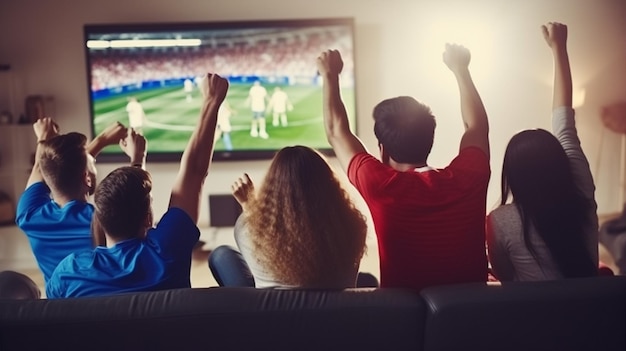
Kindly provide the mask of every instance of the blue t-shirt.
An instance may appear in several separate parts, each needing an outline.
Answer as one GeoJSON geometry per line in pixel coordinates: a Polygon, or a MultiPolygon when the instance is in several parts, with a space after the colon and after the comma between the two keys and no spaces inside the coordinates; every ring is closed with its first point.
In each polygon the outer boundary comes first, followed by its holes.
{"type": "Polygon", "coordinates": [[[121,242],[110,248],[102,247],[69,255],[58,265],[46,287],[47,298],[61,298],[105,295],[130,292],[151,291],[190,287],[190,272],[192,251],[200,236],[199,230],[187,213],[178,208],[170,208],[164,215],[156,228],[150,229],[144,239],[131,239],[121,242]]]}
{"type": "Polygon", "coordinates": [[[71,253],[92,249],[93,245],[90,229],[90,225],[94,209],[93,205],[83,201],[74,200],[61,207],[50,198],[50,190],[44,182],[37,182],[28,187],[21,196],[17,204],[16,223],[23,232],[27,235],[34,255],[47,283],[58,263],[71,253]]]}

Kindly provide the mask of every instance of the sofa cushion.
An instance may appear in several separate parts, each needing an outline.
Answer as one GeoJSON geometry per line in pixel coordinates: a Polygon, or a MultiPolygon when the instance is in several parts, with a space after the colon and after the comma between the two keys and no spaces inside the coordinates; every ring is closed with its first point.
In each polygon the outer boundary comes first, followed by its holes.
{"type": "Polygon", "coordinates": [[[229,350],[260,349],[283,350],[421,350],[423,343],[423,323],[425,316],[425,306],[417,294],[408,291],[388,289],[351,289],[343,291],[319,291],[240,288],[208,288],[204,289],[184,289],[93,298],[23,301],[0,301],[0,350],[38,350],[58,347],[64,350],[106,349],[127,350],[192,350],[206,349],[229,350]]]}
{"type": "Polygon", "coordinates": [[[474,284],[434,287],[425,289],[421,293],[428,307],[424,350],[587,350],[626,350],[626,277],[597,277],[556,281],[508,283],[501,286],[488,286],[484,284],[474,284]]]}

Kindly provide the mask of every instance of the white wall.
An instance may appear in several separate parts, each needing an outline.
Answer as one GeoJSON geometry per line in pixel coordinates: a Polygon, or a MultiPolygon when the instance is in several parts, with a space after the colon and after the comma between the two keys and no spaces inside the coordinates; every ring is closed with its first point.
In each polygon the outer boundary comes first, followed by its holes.
{"type": "MultiPolygon", "coordinates": [[[[489,207],[497,202],[502,158],[505,147],[512,134],[522,129],[538,127],[548,128],[551,102],[551,55],[540,35],[539,26],[549,20],[566,22],[570,27],[569,47],[576,89],[586,89],[586,101],[578,110],[578,123],[584,148],[589,158],[596,180],[599,211],[604,213],[621,211],[619,184],[619,136],[603,131],[599,116],[601,106],[626,98],[626,1],[620,0],[439,1],[395,0],[318,0],[314,1],[244,0],[216,1],[192,0],[115,0],[101,1],[67,0],[44,1],[30,0],[0,0],[0,63],[11,63],[17,80],[18,104],[21,108],[21,97],[32,93],[51,94],[56,98],[56,116],[63,130],[76,130],[89,134],[85,60],[82,45],[82,25],[89,23],[167,22],[227,20],[305,18],[354,16],[356,23],[356,54],[359,133],[370,150],[375,150],[376,144],[372,131],[371,111],[374,105],[383,98],[400,95],[412,95],[430,105],[438,118],[438,129],[430,163],[435,166],[445,166],[456,153],[462,129],[456,88],[452,76],[441,62],[441,52],[446,41],[460,41],[473,51],[472,72],[490,117],[492,150],[492,177],[488,198],[489,207]],[[602,134],[603,154],[599,154],[602,134]]],[[[232,181],[244,171],[260,180],[268,162],[244,162],[214,163],[207,181],[205,193],[227,193],[232,181]]],[[[156,188],[154,194],[156,213],[164,211],[177,164],[151,164],[156,188]]],[[[201,223],[207,223],[206,199],[203,204],[201,223]]],[[[115,165],[100,165],[101,174],[106,174],[115,165]]]]}

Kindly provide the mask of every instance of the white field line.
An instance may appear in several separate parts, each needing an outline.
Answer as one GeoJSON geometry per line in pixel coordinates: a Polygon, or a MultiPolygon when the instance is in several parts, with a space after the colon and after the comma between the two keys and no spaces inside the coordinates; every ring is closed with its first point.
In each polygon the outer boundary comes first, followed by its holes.
{"type": "MultiPolygon", "coordinates": [[[[168,130],[179,131],[192,131],[195,129],[195,125],[179,125],[167,124],[151,121],[149,119],[146,123],[146,127],[150,127],[156,129],[168,130]]],[[[291,126],[301,126],[308,125],[316,123],[322,123],[322,117],[318,117],[309,119],[290,122],[287,128],[291,126]]],[[[244,125],[233,125],[232,130],[238,131],[242,130],[246,130],[250,128],[249,124],[244,125]]]]}

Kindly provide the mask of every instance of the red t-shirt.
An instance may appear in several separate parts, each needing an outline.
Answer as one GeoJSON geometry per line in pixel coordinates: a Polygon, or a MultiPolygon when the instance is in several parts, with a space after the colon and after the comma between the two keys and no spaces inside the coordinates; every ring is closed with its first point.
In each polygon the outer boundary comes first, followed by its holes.
{"type": "Polygon", "coordinates": [[[475,147],[469,147],[462,150],[447,168],[421,172],[415,171],[400,172],[382,163],[368,153],[360,153],[354,156],[348,167],[348,177],[361,194],[370,210],[377,235],[380,261],[381,287],[392,287],[409,288],[417,291],[429,286],[473,282],[485,282],[487,278],[487,260],[485,246],[486,195],[490,172],[488,159],[483,151],[475,147]]]}

